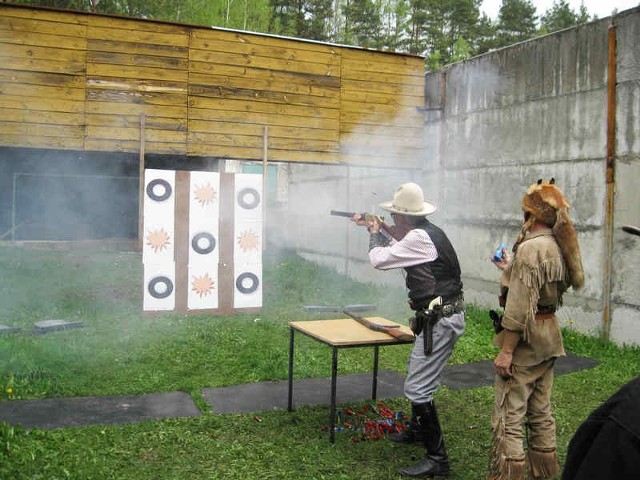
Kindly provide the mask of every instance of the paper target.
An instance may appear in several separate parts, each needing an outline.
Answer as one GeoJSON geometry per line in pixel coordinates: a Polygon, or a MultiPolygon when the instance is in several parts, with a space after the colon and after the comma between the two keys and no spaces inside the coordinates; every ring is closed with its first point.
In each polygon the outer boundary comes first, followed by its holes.
{"type": "Polygon", "coordinates": [[[262,253],[263,221],[262,214],[263,208],[262,176],[253,174],[236,174],[234,178],[235,199],[236,203],[234,211],[234,236],[233,255],[235,284],[234,299],[234,308],[254,308],[262,306],[262,253]]]}
{"type": "Polygon", "coordinates": [[[163,179],[159,178],[152,180],[148,183],[146,188],[146,192],[149,198],[157,202],[161,202],[167,200],[171,195],[173,190],[169,182],[163,179]]]}
{"type": "Polygon", "coordinates": [[[260,195],[256,189],[252,188],[244,188],[240,190],[237,196],[237,201],[239,206],[245,209],[254,209],[259,205],[260,201],[260,195]]]}
{"type": "Polygon", "coordinates": [[[197,253],[201,255],[206,255],[210,253],[215,249],[216,245],[216,241],[213,235],[207,232],[200,232],[193,236],[191,243],[192,249],[197,253]]]}
{"type": "Polygon", "coordinates": [[[143,223],[144,311],[176,311],[185,312],[203,310],[227,312],[231,309],[254,309],[262,306],[262,279],[263,215],[264,202],[261,175],[194,171],[187,172],[147,169],[145,173],[143,223]],[[224,211],[224,222],[220,217],[224,211]]]}
{"type": "Polygon", "coordinates": [[[258,278],[254,273],[248,272],[242,272],[236,280],[236,286],[237,290],[244,294],[248,294],[252,293],[256,291],[260,285],[260,282],[258,278]]]}
{"type": "Polygon", "coordinates": [[[159,276],[152,279],[151,280],[148,285],[148,293],[153,297],[157,299],[163,299],[168,297],[172,294],[174,287],[173,282],[168,277],[164,276],[159,276]]]}
{"type": "Polygon", "coordinates": [[[219,297],[219,284],[218,271],[217,267],[212,269],[205,264],[199,263],[194,265],[189,265],[188,305],[188,310],[193,310],[214,309],[218,308],[219,297]]]}
{"type": "Polygon", "coordinates": [[[175,306],[175,264],[171,263],[165,264],[144,263],[144,282],[143,309],[146,311],[167,311],[174,310],[175,306]]]}
{"type": "Polygon", "coordinates": [[[175,171],[147,169],[145,173],[146,191],[143,208],[143,262],[156,264],[163,263],[169,264],[174,262],[175,208],[175,171]]]}
{"type": "Polygon", "coordinates": [[[189,236],[190,242],[187,278],[190,284],[179,287],[188,289],[187,296],[187,309],[192,310],[213,309],[218,308],[220,247],[220,227],[219,223],[221,190],[220,174],[216,172],[189,172],[189,236]]]}

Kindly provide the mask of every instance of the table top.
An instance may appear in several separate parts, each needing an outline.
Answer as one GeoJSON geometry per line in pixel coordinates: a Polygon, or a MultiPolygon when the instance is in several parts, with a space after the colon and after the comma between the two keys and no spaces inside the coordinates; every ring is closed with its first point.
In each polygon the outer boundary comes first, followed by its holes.
{"type": "MultiPolygon", "coordinates": [[[[400,344],[412,343],[412,341],[402,341],[383,332],[377,332],[368,328],[355,320],[350,318],[342,319],[297,321],[289,322],[290,327],[326,344],[337,347],[400,344]]],[[[412,334],[411,329],[407,326],[399,324],[381,317],[363,317],[376,324],[394,326],[400,325],[398,329],[408,334],[412,334]]]]}

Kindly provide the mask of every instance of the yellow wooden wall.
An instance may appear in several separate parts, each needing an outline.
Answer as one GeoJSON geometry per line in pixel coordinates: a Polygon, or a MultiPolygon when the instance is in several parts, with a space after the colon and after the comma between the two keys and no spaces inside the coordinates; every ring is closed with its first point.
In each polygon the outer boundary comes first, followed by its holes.
{"type": "Polygon", "coordinates": [[[418,168],[423,152],[424,61],[421,57],[373,51],[243,32],[93,14],[0,4],[0,146],[115,152],[140,152],[141,140],[141,119],[144,115],[144,153],[168,154],[252,160],[263,160],[265,125],[268,129],[268,161],[331,163],[418,168]]]}

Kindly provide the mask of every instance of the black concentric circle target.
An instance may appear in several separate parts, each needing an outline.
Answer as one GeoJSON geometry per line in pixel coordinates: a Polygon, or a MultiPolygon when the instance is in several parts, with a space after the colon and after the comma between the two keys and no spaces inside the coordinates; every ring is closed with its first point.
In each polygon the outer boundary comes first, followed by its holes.
{"type": "Polygon", "coordinates": [[[260,194],[256,189],[252,188],[245,188],[240,190],[237,196],[238,203],[242,208],[247,209],[253,209],[259,204],[260,200],[260,194]]]}
{"type": "Polygon", "coordinates": [[[149,283],[148,287],[148,291],[151,296],[157,299],[163,299],[169,297],[173,291],[173,282],[168,277],[164,276],[159,276],[153,278],[149,283]],[[165,290],[158,290],[157,287],[162,284],[166,286],[165,290]]]}
{"type": "Polygon", "coordinates": [[[195,235],[192,239],[191,244],[192,248],[196,253],[204,255],[210,253],[215,249],[216,245],[216,241],[213,235],[207,232],[200,232],[195,235]],[[203,241],[206,241],[206,245],[202,246],[203,241]]]}
{"type": "Polygon", "coordinates": [[[259,281],[258,277],[254,274],[250,272],[244,272],[237,277],[236,284],[236,288],[242,293],[246,294],[255,292],[259,286],[259,281]],[[245,286],[244,283],[245,280],[251,280],[251,286],[245,286]]]}
{"type": "Polygon", "coordinates": [[[150,181],[146,189],[147,194],[152,200],[160,202],[166,200],[171,196],[172,192],[172,188],[170,184],[166,180],[162,179],[155,179],[150,181]],[[160,194],[155,193],[155,188],[159,186],[164,188],[163,192],[160,194]]]}

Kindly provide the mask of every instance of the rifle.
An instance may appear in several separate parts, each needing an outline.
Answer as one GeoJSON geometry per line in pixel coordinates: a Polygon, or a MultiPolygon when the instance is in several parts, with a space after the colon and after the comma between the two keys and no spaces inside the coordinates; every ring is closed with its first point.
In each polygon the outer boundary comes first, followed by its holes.
{"type": "Polygon", "coordinates": [[[355,304],[343,306],[322,306],[312,305],[303,307],[304,311],[317,312],[342,312],[371,330],[387,334],[401,341],[412,341],[416,338],[412,334],[406,333],[399,329],[400,325],[381,325],[359,316],[355,315],[354,312],[362,312],[374,310],[376,305],[370,304],[355,304]]]}
{"type": "MultiPolygon", "coordinates": [[[[359,214],[366,222],[371,223],[375,222],[379,224],[384,223],[384,217],[364,212],[359,214]]],[[[330,214],[334,216],[346,217],[350,218],[357,214],[354,212],[349,212],[343,211],[331,210],[330,214]]]]}
{"type": "Polygon", "coordinates": [[[640,228],[630,225],[624,225],[623,227],[622,225],[622,230],[626,232],[631,234],[640,236],[640,228]]]}
{"type": "Polygon", "coordinates": [[[410,342],[414,341],[415,339],[414,335],[403,331],[399,329],[399,325],[381,325],[354,314],[344,309],[343,313],[370,329],[377,332],[381,332],[389,335],[401,341],[410,342]]]}
{"type": "MultiPolygon", "coordinates": [[[[402,230],[398,227],[389,225],[384,222],[384,217],[364,212],[359,215],[368,223],[378,223],[382,229],[383,229],[396,240],[401,240],[408,232],[408,230],[402,230]]],[[[358,212],[349,212],[343,211],[331,210],[330,214],[334,216],[339,216],[344,217],[351,218],[358,212]]]]}

